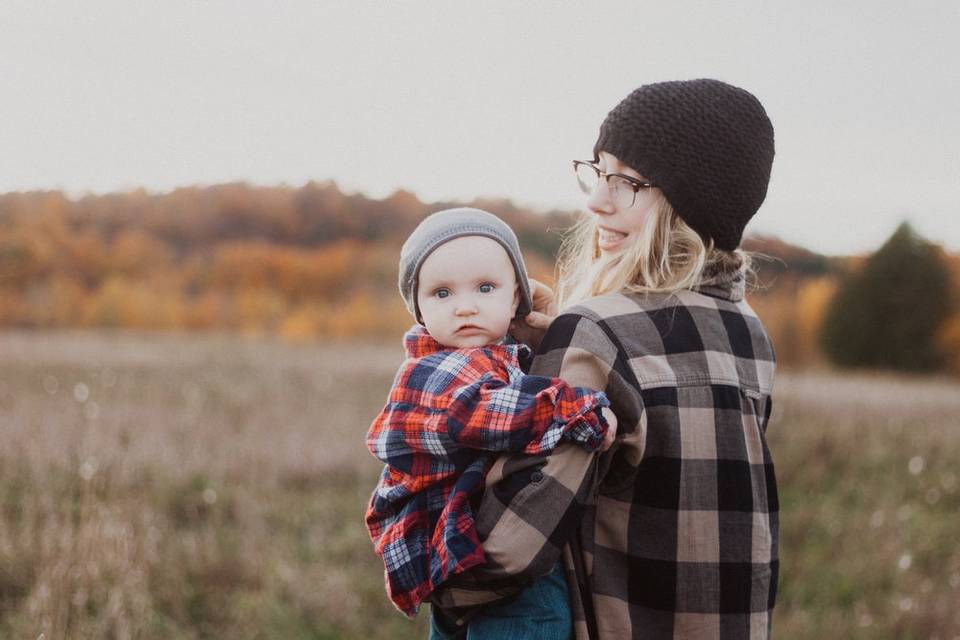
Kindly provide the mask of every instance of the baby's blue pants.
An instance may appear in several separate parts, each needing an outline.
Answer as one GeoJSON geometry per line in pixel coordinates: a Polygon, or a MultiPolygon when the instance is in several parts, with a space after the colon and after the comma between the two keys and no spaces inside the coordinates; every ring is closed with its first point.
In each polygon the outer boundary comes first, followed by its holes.
{"type": "Polygon", "coordinates": [[[487,605],[463,626],[459,628],[443,614],[431,609],[431,619],[430,640],[568,640],[572,633],[572,627],[569,601],[562,563],[558,562],[550,574],[538,580],[515,596],[487,605]]]}

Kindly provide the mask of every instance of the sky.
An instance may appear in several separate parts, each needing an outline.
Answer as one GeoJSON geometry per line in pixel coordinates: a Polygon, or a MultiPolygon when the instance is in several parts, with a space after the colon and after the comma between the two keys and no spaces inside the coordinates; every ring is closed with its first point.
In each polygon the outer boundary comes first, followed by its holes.
{"type": "Polygon", "coordinates": [[[654,81],[713,77],[744,87],[761,99],[775,127],[776,155],[767,199],[747,230],[778,235],[785,240],[827,254],[863,253],[878,248],[902,220],[910,221],[922,235],[960,252],[960,11],[958,2],[659,2],[339,2],[212,0],[3,0],[0,9],[0,192],[61,188],[73,196],[139,188],[162,193],[180,186],[238,181],[267,186],[334,180],[345,190],[381,198],[402,187],[428,202],[501,196],[538,209],[582,207],[569,160],[589,157],[601,120],[633,88],[654,81]]]}

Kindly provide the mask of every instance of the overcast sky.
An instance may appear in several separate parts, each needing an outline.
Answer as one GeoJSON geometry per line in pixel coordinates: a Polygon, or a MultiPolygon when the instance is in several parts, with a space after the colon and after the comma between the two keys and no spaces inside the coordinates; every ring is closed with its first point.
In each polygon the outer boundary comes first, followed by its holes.
{"type": "Polygon", "coordinates": [[[603,2],[249,2],[238,0],[1,1],[0,8],[0,192],[54,188],[77,194],[137,188],[165,191],[179,186],[241,180],[267,185],[334,179],[345,189],[382,197],[402,186],[426,201],[496,196],[543,208],[581,206],[569,160],[588,157],[601,120],[612,106],[640,83],[711,76],[745,87],[761,99],[775,126],[777,151],[768,198],[750,227],[829,254],[875,250],[903,219],[952,250],[960,250],[960,2],[603,2]]]}

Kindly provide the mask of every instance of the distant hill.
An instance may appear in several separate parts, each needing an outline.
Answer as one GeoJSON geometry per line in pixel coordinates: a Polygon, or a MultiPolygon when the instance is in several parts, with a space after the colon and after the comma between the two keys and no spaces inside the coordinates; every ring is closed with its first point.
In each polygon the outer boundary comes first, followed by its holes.
{"type": "MultiPolygon", "coordinates": [[[[533,275],[550,282],[562,232],[574,219],[575,211],[532,211],[504,199],[425,203],[403,189],[381,200],[342,192],[334,182],[310,182],[301,187],[260,187],[242,183],[183,188],[159,194],[139,190],[70,199],[58,191],[0,194],[0,327],[104,327],[174,330],[224,330],[302,340],[353,337],[396,339],[411,321],[395,289],[399,245],[425,214],[452,206],[477,206],[499,215],[515,229],[533,275]]],[[[857,267],[863,257],[824,256],[771,236],[747,235],[743,246],[756,254],[757,285],[750,298],[778,345],[778,356],[786,362],[816,359],[816,330],[840,274],[857,267]]],[[[955,272],[960,273],[960,258],[951,257],[955,272]]]]}
{"type": "MultiPolygon", "coordinates": [[[[140,190],[70,199],[58,191],[0,194],[0,224],[6,230],[54,220],[72,233],[83,235],[94,234],[107,249],[123,233],[143,233],[181,256],[208,251],[213,246],[241,241],[255,241],[290,247],[316,248],[347,240],[399,244],[425,214],[452,206],[476,206],[492,212],[506,220],[516,231],[525,252],[533,252],[550,261],[560,244],[561,231],[571,223],[576,212],[559,210],[544,212],[521,208],[506,199],[480,199],[465,203],[451,202],[422,203],[413,193],[401,190],[379,201],[360,194],[344,194],[334,182],[311,182],[299,188],[251,186],[245,183],[231,183],[205,187],[188,187],[157,195],[140,190]]],[[[790,268],[811,276],[829,271],[828,258],[769,236],[748,236],[743,247],[772,256],[776,265],[769,270],[780,273],[790,268]]]]}

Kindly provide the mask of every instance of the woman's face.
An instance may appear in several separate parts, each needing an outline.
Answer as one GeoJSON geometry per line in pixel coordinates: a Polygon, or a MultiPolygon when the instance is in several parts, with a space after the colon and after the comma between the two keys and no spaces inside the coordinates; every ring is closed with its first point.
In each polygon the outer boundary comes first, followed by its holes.
{"type": "MultiPolygon", "coordinates": [[[[636,241],[652,209],[658,203],[661,192],[656,188],[642,188],[637,192],[633,205],[629,207],[620,207],[612,198],[606,181],[601,179],[588,197],[586,207],[592,213],[596,225],[599,251],[605,255],[612,255],[621,251],[636,241]]],[[[610,153],[600,151],[598,166],[604,173],[620,173],[634,178],[642,182],[650,182],[647,178],[622,162],[610,153]]]]}

